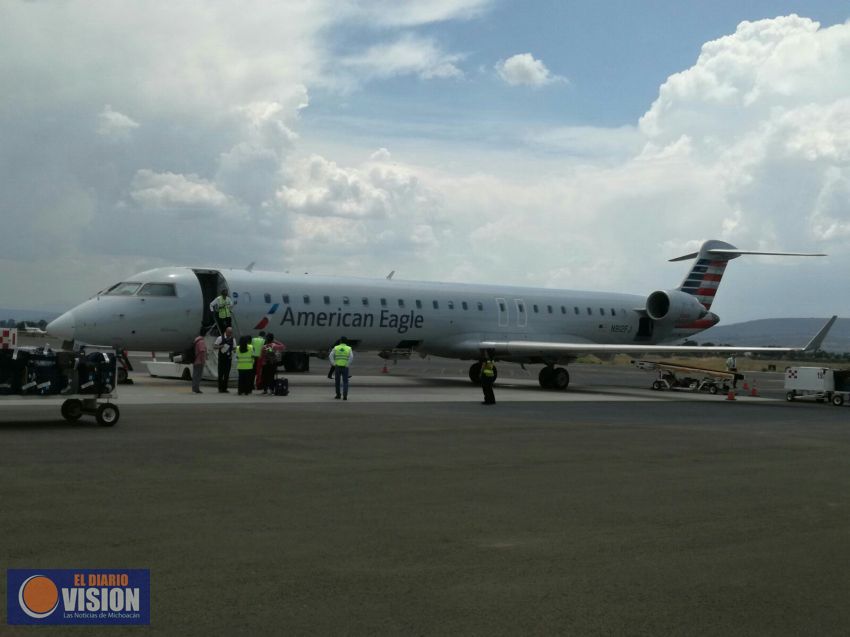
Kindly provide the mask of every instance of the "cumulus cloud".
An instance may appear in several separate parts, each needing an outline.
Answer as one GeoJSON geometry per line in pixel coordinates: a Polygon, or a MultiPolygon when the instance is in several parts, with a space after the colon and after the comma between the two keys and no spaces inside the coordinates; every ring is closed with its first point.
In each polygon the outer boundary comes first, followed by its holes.
{"type": "Polygon", "coordinates": [[[393,41],[374,45],[361,53],[347,58],[343,62],[344,66],[372,77],[383,78],[401,75],[416,75],[423,79],[441,79],[462,77],[463,73],[457,64],[463,56],[444,52],[434,40],[410,34],[406,34],[393,41]]]}
{"type": "Polygon", "coordinates": [[[520,53],[512,56],[498,63],[495,68],[500,78],[511,86],[526,86],[539,87],[560,82],[566,82],[566,78],[552,74],[542,61],[534,58],[531,53],[520,53]]]}
{"type": "Polygon", "coordinates": [[[409,27],[456,19],[470,19],[483,13],[493,4],[493,0],[418,0],[414,2],[399,2],[395,0],[366,0],[356,4],[353,10],[357,17],[371,24],[377,24],[383,26],[396,26],[409,27]]]}
{"type": "Polygon", "coordinates": [[[144,169],[137,172],[131,184],[130,198],[143,207],[164,210],[197,209],[220,209],[228,204],[228,198],[211,183],[195,175],[188,175],[169,173],[157,173],[151,170],[144,169]]]}
{"type": "Polygon", "coordinates": [[[98,122],[97,133],[104,137],[116,139],[127,139],[132,131],[139,127],[139,123],[128,116],[112,109],[111,105],[107,104],[98,116],[98,122]]]}

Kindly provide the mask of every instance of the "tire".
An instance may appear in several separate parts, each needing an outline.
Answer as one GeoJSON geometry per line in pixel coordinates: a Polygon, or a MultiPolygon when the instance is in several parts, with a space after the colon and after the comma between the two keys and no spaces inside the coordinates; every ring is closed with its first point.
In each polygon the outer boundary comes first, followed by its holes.
{"type": "Polygon", "coordinates": [[[477,362],[471,365],[468,372],[470,381],[476,386],[480,385],[480,377],[481,363],[477,362]]]}
{"type": "Polygon", "coordinates": [[[785,397],[787,402],[793,402],[795,399],[795,393],[792,391],[786,393],[785,397]]]}
{"type": "Polygon", "coordinates": [[[98,424],[102,426],[114,426],[120,418],[120,411],[116,405],[109,403],[98,405],[95,415],[98,424]]]}
{"type": "Polygon", "coordinates": [[[834,406],[842,406],[844,403],[844,398],[843,394],[838,393],[834,393],[832,397],[831,402],[834,406]]]}
{"type": "Polygon", "coordinates": [[[123,366],[119,366],[117,370],[117,383],[120,384],[126,383],[128,379],[128,372],[123,366]]]}
{"type": "Polygon", "coordinates": [[[663,389],[663,385],[661,381],[657,380],[653,382],[651,387],[653,390],[660,391],[663,389]]]}
{"type": "Polygon", "coordinates": [[[719,392],[717,385],[714,384],[710,384],[708,388],[708,392],[713,395],[715,395],[719,392]]]}
{"type": "Polygon", "coordinates": [[[557,390],[563,391],[566,390],[569,385],[570,379],[568,371],[565,368],[559,367],[554,369],[554,372],[552,378],[552,387],[557,390]]]}
{"type": "Polygon", "coordinates": [[[80,419],[83,413],[82,402],[76,399],[68,399],[63,402],[60,410],[63,418],[70,422],[74,422],[80,419]]]}
{"type": "Polygon", "coordinates": [[[545,389],[550,389],[553,387],[554,379],[554,370],[550,367],[546,366],[541,369],[538,376],[538,380],[541,387],[545,389]]]}
{"type": "Polygon", "coordinates": [[[192,373],[187,367],[183,372],[181,378],[183,381],[187,381],[191,382],[192,380],[192,373]]]}

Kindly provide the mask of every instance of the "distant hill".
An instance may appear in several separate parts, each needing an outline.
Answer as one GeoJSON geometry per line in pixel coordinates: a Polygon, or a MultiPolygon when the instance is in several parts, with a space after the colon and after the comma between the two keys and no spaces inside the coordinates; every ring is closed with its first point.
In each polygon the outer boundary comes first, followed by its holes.
{"type": "Polygon", "coordinates": [[[0,308],[0,321],[4,321],[10,319],[17,321],[28,321],[37,322],[40,320],[50,321],[59,316],[60,313],[43,310],[11,309],[5,308],[0,308]]]}
{"type": "MultiPolygon", "coordinates": [[[[782,318],[778,319],[763,319],[727,325],[718,325],[691,338],[699,344],[711,343],[718,344],[764,346],[804,346],[826,322],[827,318],[782,318]]],[[[837,353],[850,352],[850,319],[839,318],[827,336],[822,346],[823,350],[837,353]]]]}

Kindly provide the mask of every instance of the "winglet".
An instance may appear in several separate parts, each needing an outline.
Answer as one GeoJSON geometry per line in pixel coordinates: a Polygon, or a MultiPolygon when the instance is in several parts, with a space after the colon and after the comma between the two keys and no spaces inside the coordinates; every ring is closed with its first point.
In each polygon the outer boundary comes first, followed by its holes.
{"type": "Polygon", "coordinates": [[[831,318],[809,342],[803,349],[803,351],[808,352],[817,351],[820,347],[823,341],[837,319],[837,315],[833,315],[831,318]]]}

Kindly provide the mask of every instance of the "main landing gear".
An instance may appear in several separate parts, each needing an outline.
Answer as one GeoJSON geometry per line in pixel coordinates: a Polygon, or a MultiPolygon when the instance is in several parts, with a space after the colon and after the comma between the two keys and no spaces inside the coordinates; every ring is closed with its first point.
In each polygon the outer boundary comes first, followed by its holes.
{"type": "MultiPolygon", "coordinates": [[[[472,383],[478,385],[480,384],[480,379],[481,363],[477,362],[471,365],[469,369],[469,377],[472,383]]],[[[498,370],[494,365],[494,380],[498,378],[498,370]]]]}
{"type": "Polygon", "coordinates": [[[545,366],[540,370],[538,378],[540,386],[545,389],[567,390],[570,380],[569,372],[566,369],[561,367],[545,366]]]}

